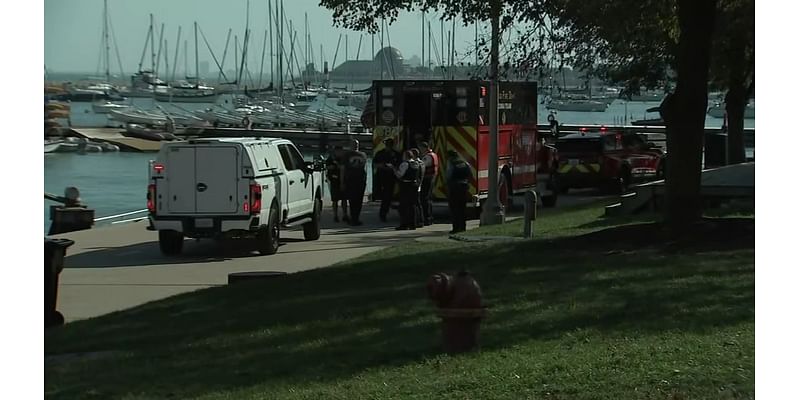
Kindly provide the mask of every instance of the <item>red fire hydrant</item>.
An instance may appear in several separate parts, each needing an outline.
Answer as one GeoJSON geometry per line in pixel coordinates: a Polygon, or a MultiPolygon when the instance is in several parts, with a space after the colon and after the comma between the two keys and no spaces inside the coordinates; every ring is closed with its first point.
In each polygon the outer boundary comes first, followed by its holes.
{"type": "Polygon", "coordinates": [[[431,276],[427,284],[428,295],[437,307],[437,314],[442,320],[442,334],[444,351],[451,354],[469,351],[479,347],[478,340],[481,321],[486,315],[486,308],[483,304],[481,291],[479,285],[469,273],[463,270],[453,277],[445,273],[438,273],[431,276]]]}

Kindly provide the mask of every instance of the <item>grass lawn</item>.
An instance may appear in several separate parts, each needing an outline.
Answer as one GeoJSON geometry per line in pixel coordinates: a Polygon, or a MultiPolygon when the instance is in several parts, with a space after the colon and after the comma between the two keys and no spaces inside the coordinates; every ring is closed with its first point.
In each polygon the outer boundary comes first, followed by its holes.
{"type": "MultiPolygon", "coordinates": [[[[653,244],[646,233],[659,229],[645,216],[642,221],[600,219],[602,206],[592,205],[546,213],[537,222],[537,240],[498,243],[414,242],[374,253],[334,267],[290,275],[270,282],[240,284],[188,293],[90,320],[76,322],[45,333],[45,389],[47,398],[80,399],[347,399],[376,398],[421,399],[444,398],[477,399],[621,399],[754,398],[754,236],[750,236],[753,218],[720,219],[682,241],[653,244]],[[424,290],[428,275],[440,271],[454,272],[466,266],[478,280],[490,310],[481,330],[481,351],[452,357],[441,353],[439,323],[424,290]]],[[[495,235],[503,228],[490,227],[479,233],[495,235]]]]}

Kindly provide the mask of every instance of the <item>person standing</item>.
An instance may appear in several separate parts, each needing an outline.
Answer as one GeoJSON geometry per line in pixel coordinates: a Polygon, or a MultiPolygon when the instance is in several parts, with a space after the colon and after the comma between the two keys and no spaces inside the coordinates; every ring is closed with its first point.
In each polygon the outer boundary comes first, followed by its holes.
{"type": "Polygon", "coordinates": [[[419,165],[413,161],[413,154],[409,149],[403,153],[403,162],[399,165],[395,171],[395,176],[400,180],[400,205],[401,225],[395,228],[397,230],[412,230],[416,229],[415,216],[415,200],[418,196],[418,187],[419,165]]]}
{"type": "Polygon", "coordinates": [[[390,138],[383,140],[384,148],[377,152],[373,159],[373,165],[375,169],[374,180],[374,193],[381,203],[380,208],[379,215],[381,222],[386,222],[388,213],[390,209],[395,187],[396,178],[394,173],[394,169],[401,161],[399,152],[394,149],[394,141],[390,138]]]}
{"type": "Polygon", "coordinates": [[[424,175],[421,184],[421,197],[423,221],[425,226],[431,225],[433,222],[432,195],[433,183],[439,171],[439,162],[438,155],[432,150],[427,142],[422,142],[421,147],[423,154],[422,159],[424,166],[424,175]]]}
{"type": "Polygon", "coordinates": [[[367,158],[365,153],[359,151],[359,144],[358,140],[353,140],[350,149],[344,154],[342,168],[343,172],[344,194],[349,204],[350,218],[349,224],[352,226],[358,226],[362,225],[360,218],[364,194],[366,186],[366,168],[367,158]]]}
{"type": "Polygon", "coordinates": [[[412,148],[412,161],[417,164],[418,168],[418,175],[416,179],[417,185],[418,190],[414,200],[414,215],[415,227],[420,228],[424,226],[423,218],[423,214],[421,202],[421,184],[424,174],[425,167],[423,161],[419,158],[420,152],[418,148],[412,148]]]}
{"type": "Polygon", "coordinates": [[[342,173],[340,160],[336,150],[331,152],[326,160],[326,175],[329,185],[329,190],[334,217],[334,222],[339,222],[338,205],[339,201],[341,201],[343,216],[346,222],[349,218],[347,216],[348,211],[347,206],[347,202],[342,193],[342,173]]]}
{"type": "Polygon", "coordinates": [[[461,158],[457,152],[450,150],[448,153],[448,166],[446,176],[446,180],[448,188],[448,202],[453,228],[450,234],[462,232],[466,230],[466,204],[468,196],[469,184],[473,177],[472,168],[466,161],[461,158]]]}

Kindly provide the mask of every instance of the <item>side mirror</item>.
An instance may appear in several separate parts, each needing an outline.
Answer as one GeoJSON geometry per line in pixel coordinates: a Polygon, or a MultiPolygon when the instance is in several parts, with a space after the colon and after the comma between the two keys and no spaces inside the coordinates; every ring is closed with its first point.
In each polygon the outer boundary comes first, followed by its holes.
{"type": "Polygon", "coordinates": [[[325,167],[323,163],[319,160],[314,160],[316,161],[306,161],[305,164],[305,168],[306,172],[324,171],[325,167]]]}

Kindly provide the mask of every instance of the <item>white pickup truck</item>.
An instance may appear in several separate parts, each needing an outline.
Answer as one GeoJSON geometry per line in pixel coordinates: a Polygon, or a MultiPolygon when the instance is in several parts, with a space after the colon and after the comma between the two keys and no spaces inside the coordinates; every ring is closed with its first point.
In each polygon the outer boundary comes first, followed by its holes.
{"type": "Polygon", "coordinates": [[[199,238],[256,238],[258,252],[273,255],[278,249],[281,228],[302,225],[306,241],[320,238],[320,219],[323,195],[322,171],[324,167],[318,163],[306,162],[292,142],[284,139],[258,138],[214,138],[164,143],[155,160],[150,162],[147,202],[150,224],[148,230],[158,230],[160,250],[167,256],[182,252],[184,237],[199,238]]]}

